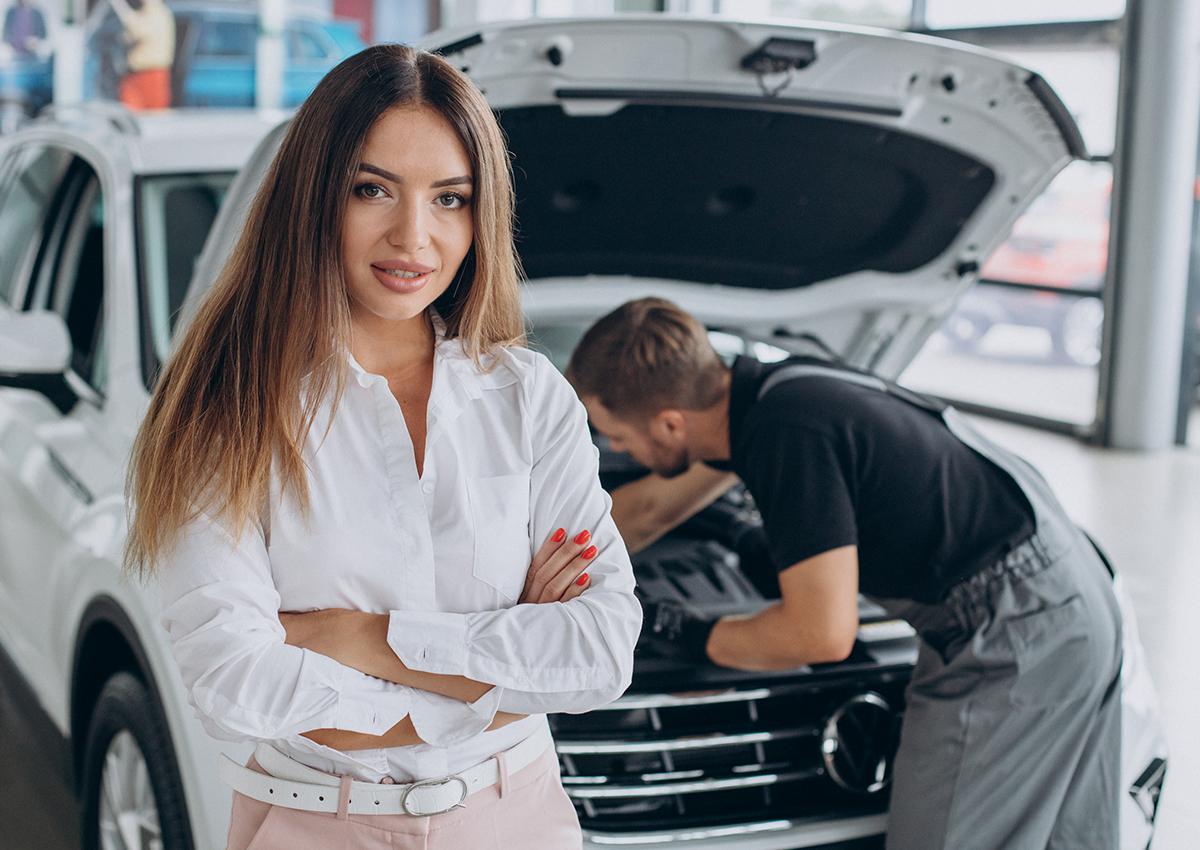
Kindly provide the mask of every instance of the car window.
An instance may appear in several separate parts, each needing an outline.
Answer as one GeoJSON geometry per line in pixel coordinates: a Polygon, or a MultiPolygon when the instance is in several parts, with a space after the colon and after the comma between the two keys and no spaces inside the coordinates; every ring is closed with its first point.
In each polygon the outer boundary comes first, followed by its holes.
{"type": "Polygon", "coordinates": [[[252,57],[255,53],[256,27],[253,21],[217,21],[209,20],[204,23],[197,47],[197,54],[207,56],[231,58],[233,57],[246,58],[252,57]]]}
{"type": "Polygon", "coordinates": [[[103,195],[97,173],[82,159],[73,157],[57,191],[44,227],[33,273],[32,287],[25,301],[27,308],[52,310],[63,317],[72,343],[71,371],[94,388],[101,391],[104,381],[103,314],[105,263],[103,195]]]}
{"type": "Polygon", "coordinates": [[[35,146],[21,149],[13,154],[5,171],[6,177],[0,189],[0,302],[15,304],[24,297],[25,288],[40,240],[37,236],[45,221],[71,155],[58,149],[35,146]]]}
{"type": "Polygon", "coordinates": [[[64,318],[72,341],[71,370],[99,391],[104,385],[103,307],[104,293],[104,211],[99,179],[88,169],[81,172],[79,192],[73,209],[64,211],[64,224],[48,306],[64,318]]]}
{"type": "Polygon", "coordinates": [[[313,33],[304,29],[292,27],[287,30],[287,38],[289,57],[293,59],[312,61],[323,61],[329,58],[329,52],[313,33]]]}
{"type": "Polygon", "coordinates": [[[157,175],[140,178],[137,194],[141,264],[139,272],[148,339],[149,373],[153,373],[168,354],[172,336],[199,254],[234,175],[230,172],[157,175]]]}

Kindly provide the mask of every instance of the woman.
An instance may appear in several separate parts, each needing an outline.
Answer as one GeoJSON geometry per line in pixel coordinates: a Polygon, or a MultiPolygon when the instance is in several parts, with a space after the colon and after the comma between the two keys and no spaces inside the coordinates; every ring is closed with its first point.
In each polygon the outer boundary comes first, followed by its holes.
{"type": "Polygon", "coordinates": [[[544,713],[587,710],[615,699],[628,684],[640,616],[627,555],[608,513],[582,406],[547,360],[524,349],[512,231],[513,201],[507,154],[491,110],[472,84],[439,57],[396,45],[359,52],[329,73],[298,112],[251,208],[245,232],[162,375],[133,452],[128,566],[161,576],[165,625],[192,700],[211,735],[261,742],[248,769],[223,764],[222,775],[236,790],[228,847],[377,847],[464,847],[562,848],[581,845],[577,818],[561,787],[544,713]]]}

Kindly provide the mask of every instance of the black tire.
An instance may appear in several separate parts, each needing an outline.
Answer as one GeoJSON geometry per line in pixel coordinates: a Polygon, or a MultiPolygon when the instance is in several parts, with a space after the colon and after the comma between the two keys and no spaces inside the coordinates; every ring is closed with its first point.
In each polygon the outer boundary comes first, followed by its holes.
{"type": "Polygon", "coordinates": [[[81,815],[82,850],[146,850],[155,845],[167,850],[194,850],[177,763],[159,706],[144,683],[128,672],[117,672],[105,683],[97,700],[88,729],[83,760],[81,815]],[[127,814],[124,831],[117,829],[112,815],[114,806],[127,814]],[[141,817],[130,817],[136,811],[141,817]]]}

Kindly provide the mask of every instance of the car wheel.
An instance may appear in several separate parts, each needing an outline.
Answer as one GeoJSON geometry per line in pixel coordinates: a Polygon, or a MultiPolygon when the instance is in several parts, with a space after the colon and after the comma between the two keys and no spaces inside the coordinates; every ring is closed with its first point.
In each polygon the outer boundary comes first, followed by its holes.
{"type": "Polygon", "coordinates": [[[82,824],[83,850],[193,850],[180,780],[169,740],[154,699],[144,684],[128,672],[119,672],[109,679],[99,695],[86,738],[83,779],[82,824]]]}
{"type": "Polygon", "coordinates": [[[1053,339],[1056,356],[1062,361],[1082,366],[1095,366],[1100,361],[1103,320],[1103,306],[1100,299],[1092,297],[1079,297],[1063,312],[1057,333],[1053,334],[1053,339]]]}

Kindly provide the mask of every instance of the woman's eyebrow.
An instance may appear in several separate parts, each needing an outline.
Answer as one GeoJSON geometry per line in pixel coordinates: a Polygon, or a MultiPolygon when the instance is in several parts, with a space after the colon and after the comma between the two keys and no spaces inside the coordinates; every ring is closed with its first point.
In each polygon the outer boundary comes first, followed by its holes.
{"type": "MultiPolygon", "coordinates": [[[[374,174],[394,183],[401,184],[405,182],[403,178],[387,170],[368,163],[360,163],[359,170],[374,174]]],[[[438,188],[456,185],[473,185],[473,179],[467,174],[436,181],[431,184],[431,188],[438,188]]]]}

